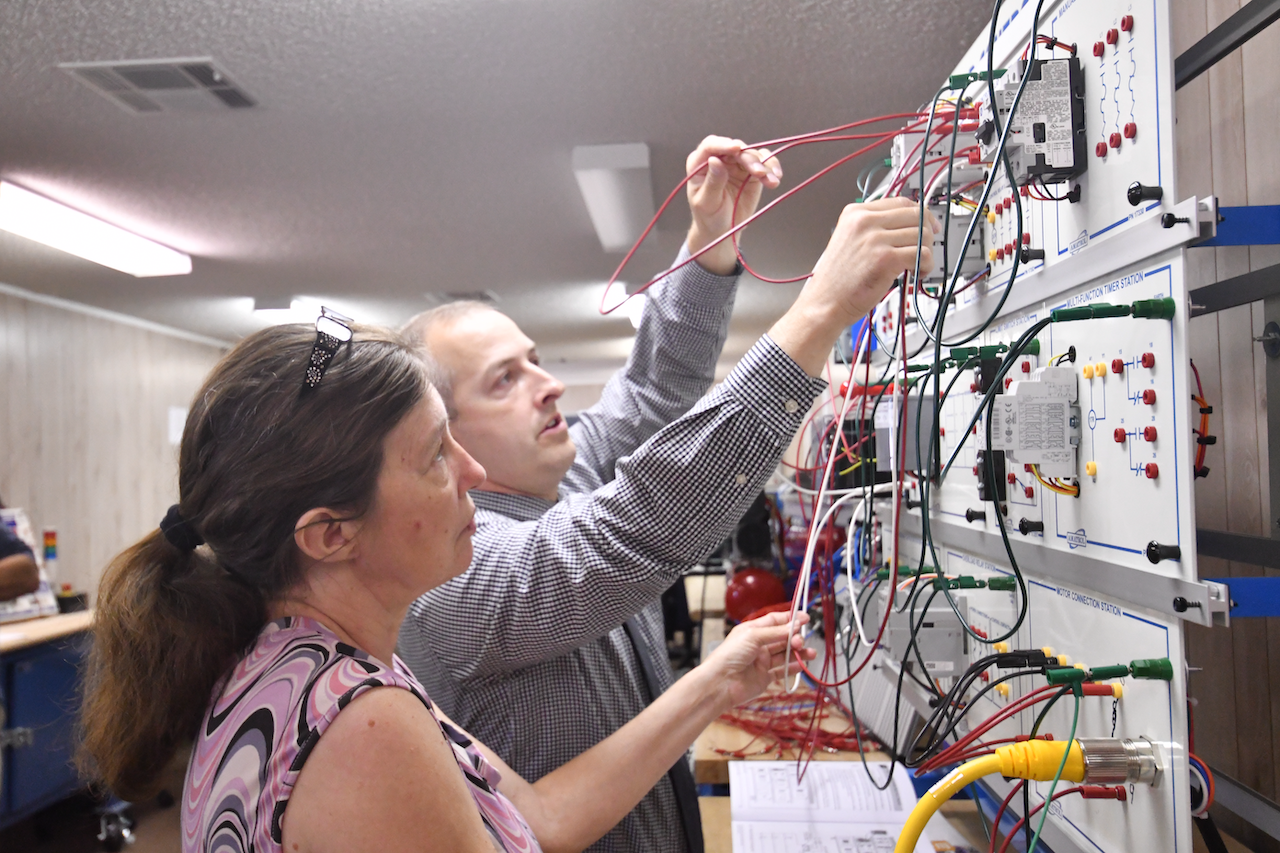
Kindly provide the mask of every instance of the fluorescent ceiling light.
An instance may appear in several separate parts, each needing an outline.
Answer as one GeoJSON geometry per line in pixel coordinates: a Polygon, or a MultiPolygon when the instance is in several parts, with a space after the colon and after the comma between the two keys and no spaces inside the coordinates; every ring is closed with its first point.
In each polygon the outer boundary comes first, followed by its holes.
{"type": "Polygon", "coordinates": [[[191,257],[187,255],[41,196],[5,181],[0,181],[0,229],[137,277],[146,277],[188,274],[192,271],[191,257]]]}
{"type": "Polygon", "coordinates": [[[572,150],[572,165],[592,223],[605,251],[623,251],[633,245],[655,214],[649,169],[649,149],[645,143],[577,146],[572,150]]]}
{"type": "Polygon", "coordinates": [[[312,300],[297,298],[293,298],[287,303],[288,307],[280,307],[277,300],[254,300],[253,316],[267,325],[276,325],[294,323],[311,324],[315,322],[320,313],[320,305],[312,300]],[[268,307],[257,307],[263,303],[268,307]]]}

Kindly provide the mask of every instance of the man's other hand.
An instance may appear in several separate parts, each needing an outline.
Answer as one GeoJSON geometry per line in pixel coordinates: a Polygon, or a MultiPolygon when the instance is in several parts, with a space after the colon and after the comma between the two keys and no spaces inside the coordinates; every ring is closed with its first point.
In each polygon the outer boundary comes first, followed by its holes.
{"type": "MultiPolygon", "coordinates": [[[[782,167],[766,148],[751,149],[741,140],[708,135],[686,159],[686,174],[692,175],[687,186],[692,222],[687,240],[689,251],[695,254],[724,234],[736,223],[740,223],[755,212],[764,188],[776,188],[781,182],[782,167]]],[[[728,276],[736,268],[737,260],[731,239],[726,239],[699,257],[697,262],[711,273],[728,276]]]]}

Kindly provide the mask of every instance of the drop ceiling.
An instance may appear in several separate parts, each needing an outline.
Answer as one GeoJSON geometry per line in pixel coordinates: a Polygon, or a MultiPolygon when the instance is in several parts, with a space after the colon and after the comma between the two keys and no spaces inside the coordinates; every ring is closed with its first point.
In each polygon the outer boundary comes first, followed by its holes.
{"type": "MultiPolygon", "coordinates": [[[[0,13],[0,176],[193,255],[194,272],[181,278],[135,279],[0,232],[0,283],[120,312],[230,341],[261,325],[247,309],[250,298],[277,305],[296,295],[327,301],[362,319],[395,323],[452,293],[487,291],[540,343],[545,358],[584,379],[626,357],[632,333],[626,316],[598,317],[594,305],[620,256],[602,251],[573,178],[569,154],[575,145],[644,141],[651,148],[654,197],[658,200],[683,176],[684,157],[707,132],[760,140],[915,107],[925,100],[984,25],[985,1],[774,0],[326,0],[95,0],[91,3],[7,0],[0,13]],[[249,108],[133,114],[58,68],[61,64],[207,57],[257,103],[249,108]]],[[[799,275],[813,264],[842,205],[857,196],[854,180],[865,158],[785,204],[749,230],[743,244],[750,260],[766,275],[799,275]]],[[[738,299],[725,358],[737,358],[789,303],[797,288],[745,280],[738,299]]],[[[679,246],[689,215],[679,208],[668,215],[623,278],[634,283],[661,270],[679,246]]],[[[790,183],[850,149],[814,145],[783,160],[790,183]]]]}

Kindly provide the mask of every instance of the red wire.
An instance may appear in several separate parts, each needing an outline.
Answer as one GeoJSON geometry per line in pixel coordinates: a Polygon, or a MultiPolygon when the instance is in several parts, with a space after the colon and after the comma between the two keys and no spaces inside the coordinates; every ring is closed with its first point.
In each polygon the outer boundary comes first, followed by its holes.
{"type": "MultiPolygon", "coordinates": [[[[877,147],[900,133],[912,131],[925,122],[921,119],[912,124],[880,134],[869,134],[875,141],[838,160],[759,209],[750,217],[735,225],[721,237],[704,247],[681,263],[671,267],[651,279],[618,304],[606,310],[604,306],[609,292],[636,252],[680,190],[686,186],[690,179],[708,168],[705,164],[683,179],[669,194],[635,243],[612,274],[601,297],[600,314],[608,314],[620,307],[629,299],[696,259],[724,240],[733,236],[784,200],[841,165],[877,147]]],[[[814,142],[833,141],[822,138],[851,128],[893,119],[919,119],[922,113],[901,113],[861,120],[826,130],[771,140],[746,146],[750,148],[770,147],[783,144],[782,152],[799,144],[810,144],[814,142]]],[[[777,157],[779,150],[770,155],[777,157]]]]}

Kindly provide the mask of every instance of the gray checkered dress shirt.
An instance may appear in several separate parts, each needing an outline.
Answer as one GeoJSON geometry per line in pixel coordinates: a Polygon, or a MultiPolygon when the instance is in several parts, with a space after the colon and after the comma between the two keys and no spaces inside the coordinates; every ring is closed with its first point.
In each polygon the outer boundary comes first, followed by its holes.
{"type": "MultiPolygon", "coordinates": [[[[664,690],[670,684],[659,595],[690,567],[714,550],[728,535],[763,486],[823,383],[810,377],[767,337],[757,343],[722,383],[703,398],[725,338],[736,279],[714,276],[693,263],[652,289],[628,364],[607,384],[601,400],[570,429],[579,454],[555,501],[473,490],[477,511],[473,561],[467,573],[425,594],[412,606],[401,630],[398,651],[444,712],[533,782],[618,730],[646,707],[646,680],[621,624],[634,614],[657,663],[664,690]]],[[[665,775],[628,816],[589,849],[594,853],[684,853],[687,849],[674,790],[665,775]]]]}

